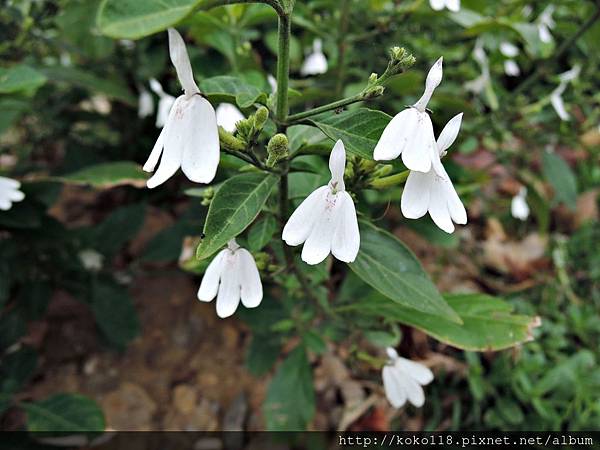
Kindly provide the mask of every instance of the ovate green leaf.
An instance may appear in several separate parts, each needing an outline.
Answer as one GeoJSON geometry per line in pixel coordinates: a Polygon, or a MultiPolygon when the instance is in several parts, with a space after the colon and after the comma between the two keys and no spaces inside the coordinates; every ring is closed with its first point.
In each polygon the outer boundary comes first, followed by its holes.
{"type": "Polygon", "coordinates": [[[0,68],[0,93],[3,94],[24,91],[32,91],[38,88],[46,82],[46,78],[43,74],[28,66],[23,64],[21,64],[8,68],[0,68]]]}
{"type": "Polygon", "coordinates": [[[265,103],[267,98],[266,94],[262,92],[259,88],[247,82],[242,78],[231,76],[216,76],[218,77],[207,78],[201,81],[199,86],[203,94],[210,98],[213,102],[221,102],[225,101],[232,102],[236,102],[239,107],[244,108],[251,106],[255,103],[265,103]]]}
{"type": "Polygon", "coordinates": [[[348,151],[366,159],[373,160],[373,151],[384,129],[391,119],[390,116],[382,112],[363,108],[352,110],[339,113],[331,112],[324,113],[311,119],[312,123],[333,140],[342,139],[348,151]]]}
{"type": "Polygon", "coordinates": [[[76,172],[57,178],[58,181],[75,184],[88,185],[101,189],[107,189],[118,186],[125,185],[130,185],[136,187],[144,187],[148,177],[136,163],[127,161],[105,163],[87,167],[76,172]]]}
{"type": "Polygon", "coordinates": [[[544,175],[548,182],[552,185],[555,195],[556,200],[570,207],[574,207],[577,200],[577,186],[576,179],[571,169],[568,165],[561,157],[556,154],[545,151],[542,157],[542,167],[544,175]]]}
{"type": "Polygon", "coordinates": [[[235,176],[223,183],[211,202],[204,227],[204,237],[197,249],[197,258],[202,259],[207,258],[222,247],[232,238],[238,235],[250,224],[254,221],[270,194],[277,181],[277,177],[271,174],[257,173],[247,173],[235,176]]]}
{"type": "Polygon", "coordinates": [[[366,221],[360,221],[360,232],[361,240],[360,249],[356,260],[348,266],[365,282],[383,294],[391,300],[390,304],[396,303],[408,308],[444,318],[460,323],[460,319],[439,293],[412,252],[396,237],[366,221]]]}
{"type": "Polygon", "coordinates": [[[259,251],[265,247],[271,240],[277,228],[277,222],[272,215],[267,215],[251,226],[248,236],[249,249],[255,252],[259,251]]]}
{"type": "Polygon", "coordinates": [[[104,431],[105,426],[105,422],[103,414],[99,406],[92,400],[82,395],[70,394],[59,394],[42,401],[22,404],[23,408],[27,414],[27,429],[31,432],[36,432],[49,431],[57,433],[98,432],[104,431]]]}

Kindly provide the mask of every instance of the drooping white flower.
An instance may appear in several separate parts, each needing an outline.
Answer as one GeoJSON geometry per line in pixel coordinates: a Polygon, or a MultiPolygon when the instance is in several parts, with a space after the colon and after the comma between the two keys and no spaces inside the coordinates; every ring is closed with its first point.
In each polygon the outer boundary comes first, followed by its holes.
{"type": "Polygon", "coordinates": [[[426,110],[427,105],[435,89],[441,82],[443,73],[442,68],[443,57],[440,57],[431,68],[426,79],[425,91],[420,99],[413,105],[405,109],[396,115],[385,128],[374,150],[374,160],[392,160],[402,154],[402,161],[408,169],[421,172],[428,172],[433,167],[436,172],[441,175],[443,170],[437,149],[431,120],[426,110]]]}
{"type": "Polygon", "coordinates": [[[142,88],[139,95],[138,102],[138,117],[143,118],[147,117],[153,114],[154,110],[154,101],[151,94],[147,90],[142,88]]]}
{"type": "Polygon", "coordinates": [[[158,80],[152,78],[149,82],[152,91],[158,95],[159,99],[157,110],[156,120],[155,124],[157,128],[163,128],[169,116],[170,111],[176,99],[175,97],[168,94],[164,91],[162,86],[158,80]]]}
{"type": "Polygon", "coordinates": [[[183,39],[177,31],[171,28],[167,31],[169,35],[169,46],[171,60],[176,69],[179,80],[185,92],[176,99],[170,112],[167,120],[143,169],[149,172],[153,172],[160,158],[160,164],[156,172],[147,182],[148,188],[153,188],[165,182],[180,168],[191,181],[201,183],[210,183],[215,176],[220,156],[220,146],[215,111],[211,104],[204,98],[194,80],[191,65],[183,39]]]}
{"type": "Polygon", "coordinates": [[[519,54],[519,50],[516,46],[511,43],[505,41],[500,44],[499,48],[502,55],[508,58],[508,59],[504,61],[504,69],[505,73],[509,76],[520,76],[520,69],[518,65],[514,59],[519,54]]]}
{"type": "Polygon", "coordinates": [[[12,208],[13,203],[22,201],[25,197],[25,194],[21,191],[19,189],[21,185],[19,181],[13,179],[0,176],[0,210],[6,211],[12,208]]]}
{"type": "Polygon", "coordinates": [[[545,43],[549,43],[553,41],[553,38],[551,32],[549,31],[555,27],[555,23],[552,16],[556,7],[550,3],[543,11],[538,18],[537,23],[539,37],[541,41],[545,43]]]}
{"type": "Polygon", "coordinates": [[[509,59],[504,61],[504,70],[506,74],[506,75],[515,77],[520,75],[520,69],[518,65],[515,60],[509,59]]]}
{"type": "MultiPolygon", "coordinates": [[[[467,224],[467,218],[466,211],[448,175],[441,164],[442,174],[437,173],[432,169],[426,173],[415,171],[410,172],[401,197],[401,211],[406,218],[415,219],[422,217],[428,212],[436,225],[448,233],[452,233],[455,228],[453,222],[460,224],[467,224]]],[[[441,158],[445,155],[447,150],[456,139],[461,125],[462,112],[451,119],[446,125],[438,137],[436,148],[441,158]]]]}
{"type": "Polygon", "coordinates": [[[527,187],[521,187],[518,193],[512,198],[511,203],[511,215],[515,218],[524,221],[529,217],[530,211],[529,207],[526,201],[527,191],[527,187]]]}
{"type": "Polygon", "coordinates": [[[460,9],[460,0],[429,0],[431,8],[437,11],[443,10],[445,8],[453,12],[458,12],[460,9]]]}
{"type": "Polygon", "coordinates": [[[560,83],[551,94],[550,99],[552,105],[560,119],[564,121],[570,120],[570,116],[565,107],[562,95],[566,89],[569,83],[576,79],[578,77],[581,70],[581,66],[577,64],[571,69],[559,75],[560,83]]]}
{"type": "Polygon", "coordinates": [[[322,50],[322,43],[321,39],[316,38],[313,42],[313,48],[312,53],[309,54],[304,61],[301,68],[301,75],[305,76],[322,74],[328,71],[328,63],[327,59],[322,50]]]}
{"type": "Polygon", "coordinates": [[[466,83],[465,84],[465,89],[476,94],[479,94],[485,90],[487,84],[490,83],[491,78],[490,74],[489,63],[481,40],[477,39],[473,52],[473,57],[481,67],[481,75],[477,78],[466,83]]]}
{"type": "Polygon", "coordinates": [[[78,256],[81,262],[85,269],[92,272],[96,272],[102,269],[104,260],[104,256],[95,250],[90,248],[83,250],[79,252],[78,256]]]}
{"type": "Polygon", "coordinates": [[[423,406],[425,399],[424,392],[422,387],[430,383],[434,378],[433,374],[430,369],[422,364],[400,357],[394,348],[389,347],[386,349],[389,359],[388,364],[383,367],[382,371],[382,375],[385,393],[388,400],[394,408],[401,408],[405,404],[407,400],[416,407],[423,406]]]}
{"type": "Polygon", "coordinates": [[[331,179],[328,185],[317,188],[302,202],[290,217],[283,230],[282,238],[289,246],[296,246],[304,243],[301,256],[302,260],[312,265],[322,262],[331,252],[336,259],[349,263],[353,262],[357,256],[360,245],[360,237],[356,212],[353,200],[349,193],[345,191],[344,174],[346,159],[345,149],[342,141],[338,139],[330,155],[329,164],[331,179]]]}
{"type": "Polygon", "coordinates": [[[217,297],[216,312],[219,317],[225,318],[234,314],[240,302],[247,308],[257,307],[262,302],[263,292],[260,276],[254,259],[251,253],[238,245],[234,238],[227,243],[227,248],[219,252],[206,269],[198,293],[198,300],[209,302],[217,297]]]}
{"type": "Polygon", "coordinates": [[[216,115],[217,125],[222,126],[226,131],[231,132],[236,131],[236,123],[245,118],[239,109],[235,106],[229,103],[221,103],[216,110],[216,115]]]}
{"type": "Polygon", "coordinates": [[[272,94],[275,94],[277,90],[277,81],[275,77],[273,75],[269,74],[267,76],[267,80],[271,89],[272,94]]]}

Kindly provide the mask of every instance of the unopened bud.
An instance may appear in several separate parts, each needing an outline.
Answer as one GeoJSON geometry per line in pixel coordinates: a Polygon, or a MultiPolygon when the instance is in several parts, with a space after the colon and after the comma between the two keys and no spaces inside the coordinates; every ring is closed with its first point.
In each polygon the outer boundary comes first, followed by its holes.
{"type": "Polygon", "coordinates": [[[406,54],[406,50],[402,47],[395,46],[390,49],[391,58],[394,63],[402,61],[405,58],[406,54]]]}
{"type": "Polygon", "coordinates": [[[378,77],[377,73],[372,73],[369,77],[368,82],[368,86],[372,86],[373,85],[378,81],[378,77]]]}
{"type": "Polygon", "coordinates": [[[267,108],[263,106],[261,106],[256,112],[254,115],[254,128],[257,130],[262,130],[269,116],[269,112],[267,108]]]}
{"type": "Polygon", "coordinates": [[[374,86],[370,88],[365,92],[364,97],[366,99],[374,98],[380,96],[384,93],[385,88],[382,86],[374,86]]]}
{"type": "Polygon", "coordinates": [[[272,167],[281,159],[287,157],[288,153],[288,140],[285,134],[280,133],[273,136],[270,140],[267,146],[267,151],[268,157],[266,163],[267,167],[272,167]]]}

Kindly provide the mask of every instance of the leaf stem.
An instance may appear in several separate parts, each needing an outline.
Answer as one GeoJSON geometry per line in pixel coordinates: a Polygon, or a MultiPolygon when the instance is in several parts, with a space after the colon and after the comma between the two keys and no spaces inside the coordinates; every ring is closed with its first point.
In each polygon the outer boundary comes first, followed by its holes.
{"type": "Polygon", "coordinates": [[[336,109],[358,102],[362,101],[370,97],[364,91],[356,95],[349,97],[315,108],[302,112],[290,115],[287,119],[287,125],[299,122],[309,117],[325,112],[336,109]]]}

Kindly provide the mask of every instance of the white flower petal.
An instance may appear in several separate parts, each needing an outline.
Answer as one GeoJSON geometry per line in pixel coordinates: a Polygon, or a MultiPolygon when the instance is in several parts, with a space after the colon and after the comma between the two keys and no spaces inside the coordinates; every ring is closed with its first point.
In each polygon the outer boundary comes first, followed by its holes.
{"type": "Polygon", "coordinates": [[[183,95],[176,99],[166,124],[163,130],[164,134],[162,138],[164,147],[161,160],[158,168],[155,174],[147,182],[147,188],[153,188],[167,181],[178,169],[181,165],[183,150],[183,140],[186,135],[186,131],[191,125],[188,114],[187,119],[184,112],[189,103],[183,95]]]}
{"type": "Polygon", "coordinates": [[[325,56],[322,52],[322,41],[319,39],[315,39],[313,42],[313,52],[307,56],[301,68],[301,75],[305,76],[312,75],[316,75],[321,74],[327,72],[328,66],[327,58],[325,56]]]}
{"type": "Polygon", "coordinates": [[[218,292],[216,309],[218,317],[223,318],[231,316],[236,310],[239,304],[241,295],[240,280],[240,269],[238,255],[229,251],[223,258],[223,263],[221,277],[221,281],[218,292]]]}
{"type": "Polygon", "coordinates": [[[527,189],[524,187],[522,187],[517,195],[512,198],[511,205],[511,215],[515,218],[523,221],[527,219],[530,213],[529,207],[526,201],[527,189]]]}
{"type": "Polygon", "coordinates": [[[12,202],[6,198],[0,196],[0,210],[6,211],[12,208],[12,202]]]}
{"type": "Polygon", "coordinates": [[[423,172],[428,172],[432,164],[432,157],[438,155],[436,159],[440,160],[435,139],[433,132],[433,126],[429,115],[425,112],[418,112],[417,119],[417,123],[409,140],[402,152],[402,160],[406,167],[411,170],[423,172]]]}
{"type": "Polygon", "coordinates": [[[500,43],[500,44],[499,48],[501,53],[505,56],[509,58],[513,58],[517,56],[519,54],[519,50],[516,46],[509,42],[503,41],[505,42],[500,43]]]}
{"type": "Polygon", "coordinates": [[[418,121],[418,111],[413,108],[407,108],[396,115],[389,123],[384,130],[374,150],[373,156],[375,160],[391,160],[397,158],[406,147],[407,143],[411,139],[418,121]]]}
{"type": "Polygon", "coordinates": [[[413,105],[419,112],[424,113],[428,103],[430,99],[433,94],[435,89],[440,83],[442,79],[443,75],[443,57],[440,57],[433,65],[430,69],[427,76],[425,86],[425,90],[421,98],[413,105]]]}
{"type": "Polygon", "coordinates": [[[432,171],[426,173],[411,171],[405,184],[401,199],[401,210],[404,217],[412,219],[417,219],[425,215],[428,211],[432,186],[435,181],[435,173],[432,171]]]}
{"type": "Polygon", "coordinates": [[[349,193],[344,191],[338,193],[340,203],[340,218],[334,234],[331,247],[331,251],[334,257],[341,261],[349,263],[353,262],[356,258],[360,247],[360,236],[356,212],[354,203],[349,193]]]}
{"type": "Polygon", "coordinates": [[[330,253],[334,234],[340,219],[340,207],[343,202],[341,192],[337,194],[328,193],[323,203],[319,205],[317,209],[311,213],[317,215],[313,228],[305,242],[302,251],[301,257],[303,261],[310,265],[320,264],[330,253]]]}
{"type": "Polygon", "coordinates": [[[158,129],[164,127],[168,119],[171,110],[176,100],[176,98],[172,96],[165,94],[160,99],[158,104],[156,120],[155,124],[158,129]]]}
{"type": "Polygon", "coordinates": [[[455,229],[447,204],[447,200],[445,194],[445,188],[443,183],[443,179],[436,177],[431,190],[429,206],[429,213],[432,219],[437,226],[448,233],[452,233],[455,229]]]}
{"type": "Polygon", "coordinates": [[[399,358],[399,356],[396,350],[392,347],[386,347],[386,352],[390,360],[394,361],[399,358]]]}
{"type": "Polygon", "coordinates": [[[4,190],[5,189],[19,189],[21,185],[21,183],[17,180],[16,180],[9,178],[0,176],[0,189],[4,190]]]}
{"type": "Polygon", "coordinates": [[[345,168],[346,164],[346,154],[344,145],[342,141],[338,140],[335,145],[331,152],[329,160],[329,167],[331,174],[331,182],[332,186],[334,186],[336,190],[345,190],[344,177],[345,168]]]}
{"type": "Polygon", "coordinates": [[[184,116],[181,125],[186,127],[180,130],[183,136],[182,144],[183,148],[181,164],[182,172],[192,181],[200,183],[210,183],[214,178],[218,167],[220,155],[220,146],[215,112],[211,104],[204,98],[199,95],[195,95],[189,101],[189,107],[183,112],[184,116]]]}
{"type": "Polygon", "coordinates": [[[504,70],[507,76],[519,76],[520,74],[520,69],[517,63],[513,60],[506,60],[504,63],[504,70]]]}
{"type": "Polygon", "coordinates": [[[238,259],[238,269],[240,272],[241,296],[241,300],[244,306],[248,308],[252,308],[256,307],[261,303],[263,296],[263,290],[259,272],[257,268],[256,263],[252,255],[245,249],[241,248],[236,251],[238,259]]]}
{"type": "Polygon", "coordinates": [[[309,195],[297,208],[289,218],[283,230],[282,238],[288,245],[293,246],[299,245],[306,241],[313,227],[318,215],[317,211],[324,202],[327,195],[330,189],[327,185],[318,188],[309,195]]]}
{"type": "Polygon", "coordinates": [[[143,118],[150,116],[154,110],[154,101],[152,96],[147,90],[143,89],[140,93],[138,100],[138,117],[143,118]]]}
{"type": "Polygon", "coordinates": [[[447,203],[448,210],[453,221],[458,224],[467,224],[467,215],[466,210],[455,189],[450,179],[448,178],[439,181],[443,184],[447,203]]]}
{"type": "Polygon", "coordinates": [[[460,129],[463,115],[463,113],[460,113],[455,116],[447,123],[442,131],[438,137],[437,141],[437,145],[440,155],[445,151],[453,144],[456,139],[460,129]]]}
{"type": "Polygon", "coordinates": [[[382,368],[382,376],[385,393],[388,400],[394,408],[401,408],[406,402],[407,397],[403,385],[401,385],[395,375],[395,367],[387,365],[382,368]]]}
{"type": "Polygon", "coordinates": [[[149,81],[150,89],[154,92],[160,97],[167,95],[164,91],[163,87],[162,86],[159,81],[152,77],[149,81]]]}
{"type": "Polygon", "coordinates": [[[415,362],[405,358],[399,357],[395,364],[399,368],[409,376],[420,384],[425,385],[429,384],[434,378],[432,371],[427,367],[421,363],[415,362]]]}
{"type": "Polygon", "coordinates": [[[22,201],[25,197],[25,194],[21,191],[16,189],[12,189],[7,192],[6,193],[7,198],[12,202],[18,202],[22,201]]]}
{"type": "Polygon", "coordinates": [[[216,109],[216,117],[217,125],[221,126],[227,131],[232,133],[236,131],[236,124],[241,120],[245,119],[244,115],[241,112],[237,107],[229,103],[221,103],[216,109]]]}
{"type": "Polygon", "coordinates": [[[165,129],[163,128],[160,133],[147,161],[146,162],[143,167],[143,170],[147,172],[153,172],[159,160],[163,150],[164,144],[164,139],[165,129]]]}
{"type": "Polygon", "coordinates": [[[544,24],[540,24],[539,26],[538,24],[538,29],[539,37],[542,42],[547,44],[552,42],[553,40],[552,34],[550,32],[549,28],[544,24]]]}
{"type": "Polygon", "coordinates": [[[194,80],[193,74],[190,61],[185,44],[180,34],[173,28],[168,28],[169,44],[169,51],[171,60],[176,69],[177,75],[186,95],[189,96],[200,92],[194,80]]]}
{"type": "Polygon", "coordinates": [[[570,116],[565,107],[562,97],[560,93],[554,92],[551,96],[551,103],[557,114],[561,120],[566,121],[570,120],[570,116]]]}
{"type": "Polygon", "coordinates": [[[460,0],[446,0],[446,6],[448,9],[449,10],[453,12],[458,12],[460,9],[460,0]]]}
{"type": "Polygon", "coordinates": [[[210,263],[207,268],[203,276],[198,292],[197,296],[200,301],[211,302],[216,296],[219,288],[219,283],[222,271],[222,263],[224,257],[229,250],[225,249],[220,251],[210,263]]]}
{"type": "Polygon", "coordinates": [[[429,0],[430,6],[433,9],[437,11],[444,9],[445,5],[445,0],[429,0]]]}
{"type": "Polygon", "coordinates": [[[400,382],[403,386],[409,402],[413,404],[416,407],[422,407],[425,401],[424,392],[420,384],[409,376],[403,372],[398,372],[398,371],[393,374],[400,380],[400,382]]]}

